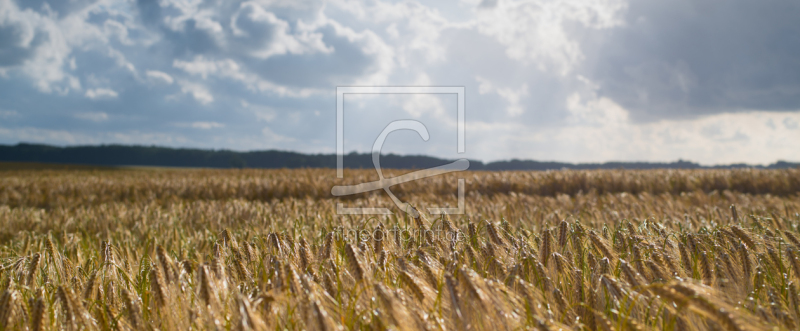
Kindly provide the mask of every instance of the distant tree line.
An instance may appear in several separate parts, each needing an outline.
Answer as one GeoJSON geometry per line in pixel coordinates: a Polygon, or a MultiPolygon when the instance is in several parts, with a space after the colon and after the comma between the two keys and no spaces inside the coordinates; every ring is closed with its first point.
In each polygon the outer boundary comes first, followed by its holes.
{"type": "MultiPolygon", "coordinates": [[[[336,168],[336,154],[305,154],[294,152],[273,150],[240,152],[228,150],[215,150],[159,147],[153,146],[106,145],[61,147],[40,144],[21,143],[14,145],[0,145],[0,161],[76,164],[112,166],[153,166],[176,167],[233,168],[336,168]]],[[[682,160],[669,163],[631,162],[582,163],[545,162],[513,159],[513,160],[484,163],[480,161],[470,160],[470,170],[521,170],[598,169],[658,169],[741,168],[750,167],[775,169],[800,167],[800,163],[793,163],[781,161],[767,166],[740,164],[710,166],[702,166],[696,163],[682,160]]],[[[387,154],[381,156],[382,168],[409,169],[419,169],[439,166],[453,161],[428,156],[387,154]]],[[[373,168],[371,153],[353,153],[344,155],[344,167],[349,168],[373,168]]]]}

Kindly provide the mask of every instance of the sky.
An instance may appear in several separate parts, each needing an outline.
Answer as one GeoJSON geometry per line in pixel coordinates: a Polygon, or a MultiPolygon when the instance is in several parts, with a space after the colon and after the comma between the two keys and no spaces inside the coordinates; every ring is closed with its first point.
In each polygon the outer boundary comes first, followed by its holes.
{"type": "Polygon", "coordinates": [[[64,146],[109,143],[242,150],[280,149],[311,153],[336,152],[336,86],[462,86],[465,92],[465,154],[456,153],[457,97],[451,94],[347,94],[344,100],[344,151],[369,152],[378,134],[393,120],[420,120],[431,134],[428,142],[412,131],[391,132],[383,147],[383,153],[422,154],[449,158],[463,157],[487,161],[515,158],[574,162],[691,160],[703,164],[745,163],[767,164],[780,160],[800,162],[800,2],[792,0],[668,0],[561,0],[363,1],[83,0],[0,0],[0,144],[31,142],[64,146]]]}

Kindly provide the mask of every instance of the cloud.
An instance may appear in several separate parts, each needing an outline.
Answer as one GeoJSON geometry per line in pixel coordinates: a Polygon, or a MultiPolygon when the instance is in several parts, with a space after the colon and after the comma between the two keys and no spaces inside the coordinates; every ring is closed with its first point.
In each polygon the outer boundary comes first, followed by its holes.
{"type": "Polygon", "coordinates": [[[156,70],[147,70],[146,72],[146,76],[154,81],[156,81],[167,84],[171,84],[175,81],[174,80],[172,76],[164,72],[156,70]]]}
{"type": "Polygon", "coordinates": [[[102,122],[107,121],[109,117],[106,113],[100,112],[85,112],[83,113],[75,113],[74,117],[79,119],[86,120],[94,122],[102,122]]]}
{"type": "Polygon", "coordinates": [[[207,78],[209,74],[215,74],[221,71],[225,72],[238,71],[238,66],[233,60],[213,61],[206,60],[203,56],[198,56],[192,61],[173,60],[173,67],[180,69],[192,75],[198,75],[205,79],[207,78]]]}
{"type": "Polygon", "coordinates": [[[786,111],[800,109],[800,77],[791,74],[800,70],[796,55],[800,49],[800,42],[787,36],[800,34],[800,25],[789,23],[800,19],[800,4],[793,1],[773,1],[765,5],[742,0],[729,1],[711,13],[707,10],[717,2],[706,0],[680,0],[676,1],[631,1],[624,18],[627,25],[585,35],[585,50],[595,58],[582,64],[588,77],[602,84],[603,92],[630,110],[635,120],[644,121],[672,118],[698,117],[735,111],[764,110],[786,111]],[[603,41],[589,43],[589,39],[603,41]]]}
{"type": "Polygon", "coordinates": [[[6,70],[12,68],[19,69],[32,79],[40,91],[50,93],[55,89],[64,92],[57,84],[64,81],[67,75],[61,69],[61,65],[68,54],[70,50],[66,37],[55,21],[51,18],[34,11],[20,9],[15,2],[7,0],[0,2],[0,41],[3,51],[0,57],[0,66],[6,70]]]}
{"type": "Polygon", "coordinates": [[[0,127],[0,137],[5,138],[4,140],[13,139],[18,139],[18,141],[45,143],[53,144],[55,142],[60,145],[67,144],[90,144],[97,143],[100,141],[90,135],[78,134],[69,130],[52,130],[28,127],[24,128],[6,128],[0,127]]]}
{"type": "MultiPolygon", "coordinates": [[[[275,133],[272,129],[268,127],[264,127],[261,132],[263,136],[270,144],[276,142],[291,142],[295,140],[294,138],[289,137],[275,133]]],[[[271,145],[274,146],[276,145],[271,145]]]]}
{"type": "Polygon", "coordinates": [[[121,132],[94,132],[90,133],[80,132],[73,130],[57,130],[27,127],[17,128],[8,128],[0,127],[0,140],[5,140],[14,139],[18,141],[52,144],[62,146],[67,145],[112,143],[119,144],[149,144],[163,146],[190,146],[191,141],[182,136],[172,133],[168,134],[162,133],[151,133],[134,130],[121,132]]]}
{"type": "Polygon", "coordinates": [[[212,95],[206,87],[200,84],[190,82],[182,80],[178,82],[181,87],[181,92],[191,95],[195,100],[201,104],[206,105],[214,101],[214,97],[212,95]]]}
{"type": "Polygon", "coordinates": [[[799,122],[797,118],[787,117],[783,119],[783,121],[784,127],[789,130],[797,130],[799,126],[800,128],[799,122]]]}
{"type": "Polygon", "coordinates": [[[224,124],[216,122],[207,122],[197,121],[199,122],[185,123],[180,123],[176,125],[179,127],[191,127],[191,128],[207,130],[217,128],[224,128],[225,126],[224,124]]]}
{"type": "Polygon", "coordinates": [[[119,94],[115,91],[107,88],[98,88],[94,89],[88,89],[85,94],[86,97],[93,100],[102,99],[117,98],[119,94]]]}
{"type": "Polygon", "coordinates": [[[3,119],[10,118],[11,118],[19,116],[19,114],[17,111],[11,110],[6,110],[0,109],[0,118],[5,118],[3,119]]]}
{"type": "Polygon", "coordinates": [[[719,114],[697,119],[669,119],[641,124],[630,120],[628,111],[608,98],[600,97],[580,98],[573,96],[570,125],[540,129],[533,131],[521,124],[468,123],[468,136],[489,137],[494,139],[471,139],[467,148],[491,160],[508,159],[508,154],[520,158],[532,158],[542,160],[569,160],[573,162],[594,162],[602,160],[657,161],[672,161],[683,158],[707,164],[733,163],[768,164],[780,159],[792,159],[794,150],[799,146],[796,142],[797,130],[780,127],[770,129],[769,121],[777,122],[783,119],[800,120],[800,113],[750,112],[719,114]]]}
{"type": "Polygon", "coordinates": [[[266,122],[272,122],[277,116],[277,111],[271,107],[251,104],[245,100],[241,100],[240,103],[242,107],[246,109],[251,110],[258,120],[266,122]]]}
{"type": "Polygon", "coordinates": [[[281,19],[258,3],[253,1],[242,3],[231,19],[231,27],[234,41],[251,56],[261,59],[266,59],[275,55],[296,54],[303,54],[319,52],[328,54],[333,52],[333,48],[326,46],[322,39],[323,35],[315,31],[313,26],[298,23],[295,34],[291,33],[289,23],[281,19]]]}
{"type": "Polygon", "coordinates": [[[482,2],[481,7],[492,7],[492,10],[478,10],[476,26],[481,33],[491,36],[505,46],[506,55],[510,58],[526,64],[532,64],[542,70],[553,71],[563,75],[570,73],[586,57],[578,40],[570,35],[569,24],[576,24],[585,28],[601,30],[613,28],[624,23],[620,16],[627,9],[627,4],[620,0],[588,1],[505,1],[487,4],[482,2]]]}
{"type": "Polygon", "coordinates": [[[528,96],[528,86],[524,83],[517,88],[505,87],[499,88],[489,81],[477,75],[476,79],[479,83],[478,90],[480,94],[495,93],[504,99],[508,105],[506,110],[509,115],[514,116],[520,115],[524,112],[524,108],[521,102],[521,99],[528,96]]]}
{"type": "Polygon", "coordinates": [[[377,132],[391,120],[412,118],[424,122],[431,132],[431,141],[422,142],[417,135],[393,134],[385,151],[490,160],[517,157],[570,161],[639,160],[667,161],[682,158],[707,162],[766,162],[794,157],[800,146],[797,130],[800,125],[800,62],[796,61],[800,42],[790,36],[799,34],[800,4],[787,0],[756,4],[741,0],[720,4],[706,0],[649,1],[605,0],[590,2],[575,0],[464,0],[457,2],[316,0],[312,1],[215,1],[103,0],[42,1],[0,0],[0,97],[3,101],[1,142],[33,141],[57,143],[150,142],[194,147],[248,149],[277,148],[310,152],[330,151],[335,149],[335,90],[337,86],[464,86],[466,93],[468,155],[453,155],[454,97],[443,95],[346,96],[349,147],[369,149],[377,132]]]}

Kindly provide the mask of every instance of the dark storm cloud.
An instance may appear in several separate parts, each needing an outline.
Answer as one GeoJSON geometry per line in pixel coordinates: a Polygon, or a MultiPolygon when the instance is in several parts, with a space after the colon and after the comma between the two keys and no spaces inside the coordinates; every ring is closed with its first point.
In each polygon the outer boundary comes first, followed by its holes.
{"type": "Polygon", "coordinates": [[[584,52],[587,58],[584,65],[587,75],[600,85],[600,91],[630,110],[634,119],[641,120],[688,117],[746,110],[800,110],[800,23],[800,1],[746,1],[681,0],[677,1],[631,1],[625,18],[626,26],[589,34],[584,44],[584,52]]]}

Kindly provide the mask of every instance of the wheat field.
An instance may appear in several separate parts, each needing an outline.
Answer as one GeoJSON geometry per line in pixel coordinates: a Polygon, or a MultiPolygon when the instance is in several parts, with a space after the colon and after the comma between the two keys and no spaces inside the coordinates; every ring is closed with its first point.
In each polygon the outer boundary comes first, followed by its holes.
{"type": "Polygon", "coordinates": [[[0,167],[0,330],[561,330],[793,330],[800,327],[800,240],[800,170],[696,170],[497,172],[466,172],[401,184],[392,188],[399,198],[416,206],[423,216],[414,219],[396,209],[393,215],[336,215],[336,205],[393,207],[383,191],[344,198],[331,198],[331,186],[377,180],[373,170],[347,170],[342,181],[329,169],[275,170],[134,169],[94,168],[0,167]],[[442,216],[424,213],[430,206],[456,206],[456,177],[466,178],[466,214],[442,216]]]}

